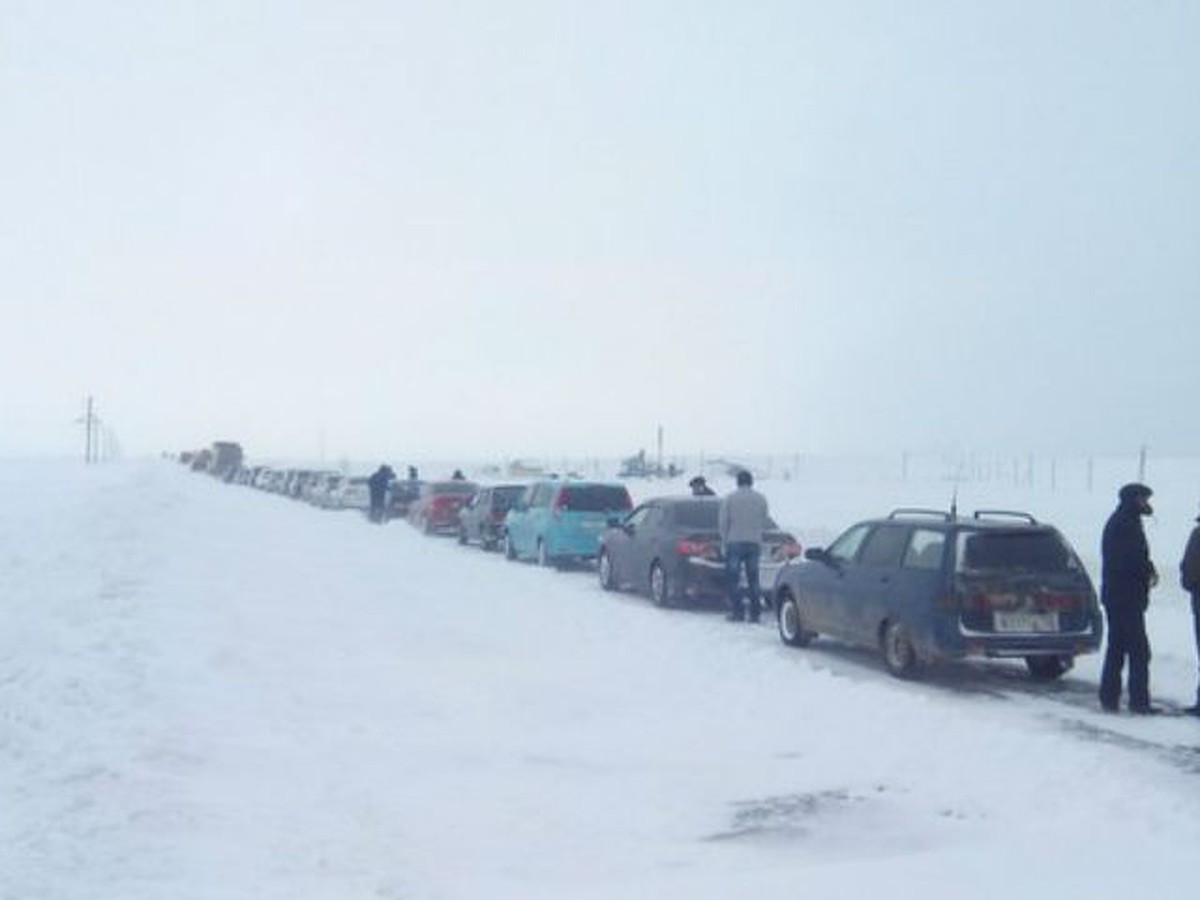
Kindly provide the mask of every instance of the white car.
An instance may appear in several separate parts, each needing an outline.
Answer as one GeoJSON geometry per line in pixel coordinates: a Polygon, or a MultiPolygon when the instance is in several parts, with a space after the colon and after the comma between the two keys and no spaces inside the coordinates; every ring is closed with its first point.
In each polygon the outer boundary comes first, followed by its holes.
{"type": "Polygon", "coordinates": [[[322,507],[328,506],[329,497],[331,488],[339,483],[343,477],[340,473],[332,471],[319,471],[313,473],[301,488],[301,497],[310,504],[322,507]]]}
{"type": "Polygon", "coordinates": [[[369,508],[369,497],[368,478],[364,476],[344,477],[338,487],[330,492],[330,508],[346,509],[350,508],[364,510],[369,508]]]}

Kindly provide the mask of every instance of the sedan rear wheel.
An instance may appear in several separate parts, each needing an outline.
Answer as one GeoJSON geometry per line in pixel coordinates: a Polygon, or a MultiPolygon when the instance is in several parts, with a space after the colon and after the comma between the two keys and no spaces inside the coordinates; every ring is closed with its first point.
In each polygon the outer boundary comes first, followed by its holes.
{"type": "Polygon", "coordinates": [[[649,574],[649,584],[651,601],[658,607],[666,607],[671,605],[670,584],[668,577],[660,562],[656,561],[652,564],[649,574]]]}
{"type": "Polygon", "coordinates": [[[605,591],[611,591],[616,589],[616,584],[611,559],[607,550],[601,550],[598,561],[597,568],[600,585],[605,591]]]}
{"type": "Polygon", "coordinates": [[[900,678],[912,678],[917,674],[919,667],[919,660],[908,633],[904,625],[895,621],[890,621],[885,624],[882,640],[882,654],[885,665],[891,674],[900,678]]]}
{"type": "Polygon", "coordinates": [[[777,623],[780,637],[783,642],[793,647],[806,647],[816,638],[817,634],[805,628],[803,618],[798,601],[789,590],[784,590],[778,600],[777,623]]]}

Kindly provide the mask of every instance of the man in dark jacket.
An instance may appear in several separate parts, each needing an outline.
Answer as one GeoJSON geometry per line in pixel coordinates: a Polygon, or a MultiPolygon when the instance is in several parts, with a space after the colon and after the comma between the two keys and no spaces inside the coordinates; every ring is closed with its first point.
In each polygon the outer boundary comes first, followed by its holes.
{"type": "Polygon", "coordinates": [[[367,479],[370,502],[369,517],[371,521],[380,523],[384,521],[385,502],[388,485],[395,477],[395,473],[390,466],[383,464],[367,479]]]}
{"type": "Polygon", "coordinates": [[[689,485],[692,495],[698,497],[715,496],[715,493],[707,483],[703,475],[698,475],[689,480],[689,485]]]}
{"type": "Polygon", "coordinates": [[[1102,571],[1101,600],[1106,613],[1108,640],[1099,689],[1099,699],[1103,709],[1114,712],[1119,708],[1122,672],[1127,657],[1129,662],[1128,701],[1130,711],[1139,714],[1150,714],[1159,711],[1150,704],[1149,685],[1150,648],[1145,629],[1145,616],[1150,588],[1157,584],[1158,576],[1150,558],[1141,518],[1154,512],[1148,501],[1153,491],[1145,485],[1136,483],[1123,486],[1119,493],[1119,505],[1106,523],[1102,538],[1102,571]]]}
{"type": "MultiPolygon", "coordinates": [[[[1200,525],[1193,529],[1188,540],[1180,567],[1182,587],[1190,594],[1194,629],[1198,658],[1200,658],[1200,525]]],[[[1187,713],[1200,716],[1200,686],[1198,686],[1195,705],[1186,708],[1187,713]]],[[[1200,523],[1200,517],[1196,521],[1200,523]]]]}

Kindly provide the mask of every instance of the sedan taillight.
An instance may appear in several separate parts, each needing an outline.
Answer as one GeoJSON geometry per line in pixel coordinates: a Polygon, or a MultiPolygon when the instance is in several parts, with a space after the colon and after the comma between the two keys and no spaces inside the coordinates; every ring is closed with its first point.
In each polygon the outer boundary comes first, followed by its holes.
{"type": "Polygon", "coordinates": [[[686,539],[682,539],[677,542],[676,549],[681,556],[690,557],[717,558],[718,554],[716,545],[710,541],[699,541],[686,539]]]}

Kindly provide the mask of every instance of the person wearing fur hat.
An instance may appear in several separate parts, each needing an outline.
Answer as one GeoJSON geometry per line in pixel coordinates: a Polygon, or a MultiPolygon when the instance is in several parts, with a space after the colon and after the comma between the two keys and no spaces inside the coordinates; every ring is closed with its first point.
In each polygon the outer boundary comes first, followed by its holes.
{"type": "Polygon", "coordinates": [[[1158,576],[1150,556],[1141,518],[1154,512],[1148,500],[1153,492],[1144,484],[1133,483],[1124,485],[1119,492],[1119,504],[1106,523],[1102,537],[1102,566],[1101,599],[1107,622],[1107,644],[1099,690],[1099,700],[1104,711],[1118,711],[1122,685],[1122,673],[1127,658],[1129,664],[1128,685],[1128,705],[1131,712],[1144,715],[1159,712],[1150,702],[1149,685],[1150,647],[1145,628],[1145,614],[1151,588],[1157,584],[1158,576]]]}
{"type": "Polygon", "coordinates": [[[708,496],[715,496],[715,493],[707,483],[703,475],[697,475],[690,480],[689,485],[692,495],[697,497],[708,496]]]}
{"type": "MultiPolygon", "coordinates": [[[[1187,542],[1183,558],[1180,565],[1182,587],[1190,593],[1193,623],[1198,659],[1200,659],[1200,525],[1199,523],[1192,531],[1187,542]]],[[[1195,715],[1200,715],[1200,684],[1197,688],[1196,703],[1186,708],[1186,712],[1195,715]]],[[[1200,523],[1200,517],[1196,521],[1200,523]]]]}

